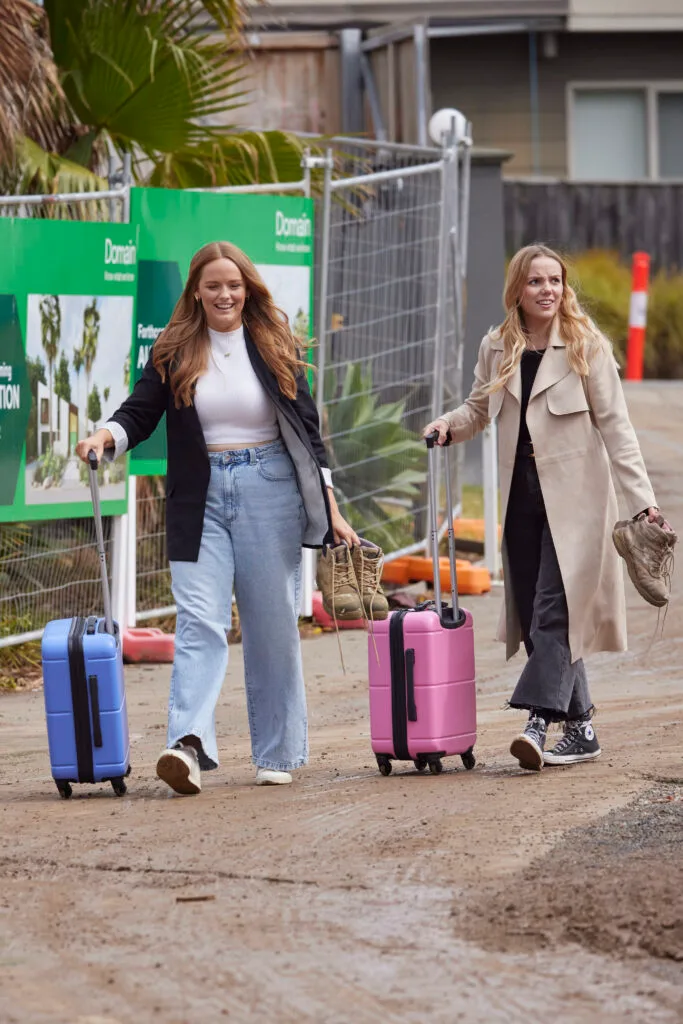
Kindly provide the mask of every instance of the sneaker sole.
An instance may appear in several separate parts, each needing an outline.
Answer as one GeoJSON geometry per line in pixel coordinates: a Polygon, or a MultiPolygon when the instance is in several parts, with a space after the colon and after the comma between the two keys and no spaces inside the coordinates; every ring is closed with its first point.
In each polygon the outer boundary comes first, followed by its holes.
{"type": "Polygon", "coordinates": [[[256,778],[256,785],[263,786],[277,786],[288,785],[292,783],[293,779],[280,780],[276,781],[271,779],[262,779],[256,778]]]}
{"type": "Polygon", "coordinates": [[[189,779],[190,770],[188,766],[182,759],[169,754],[170,755],[162,755],[157,763],[157,776],[177,793],[184,795],[191,795],[198,794],[202,788],[189,779]]]}
{"type": "Polygon", "coordinates": [[[544,764],[544,757],[543,752],[538,745],[532,742],[528,737],[522,735],[515,738],[512,742],[510,748],[510,754],[519,761],[520,766],[524,769],[532,771],[541,771],[544,764]]]}
{"type": "Polygon", "coordinates": [[[544,752],[544,763],[547,765],[559,766],[558,765],[579,763],[585,761],[593,760],[601,755],[601,748],[595,752],[563,756],[559,755],[555,755],[551,752],[544,752]]]}

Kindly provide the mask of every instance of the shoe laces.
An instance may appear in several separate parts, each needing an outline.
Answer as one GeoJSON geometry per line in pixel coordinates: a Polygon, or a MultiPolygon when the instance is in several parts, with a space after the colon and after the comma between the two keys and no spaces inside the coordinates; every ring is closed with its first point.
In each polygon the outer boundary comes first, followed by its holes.
{"type": "Polygon", "coordinates": [[[557,753],[562,753],[570,747],[579,737],[581,727],[584,723],[580,721],[567,721],[564,726],[564,734],[556,744],[555,749],[557,753]]]}
{"type": "Polygon", "coordinates": [[[343,557],[338,558],[336,552],[331,551],[332,561],[332,583],[333,593],[340,587],[349,585],[355,589],[358,587],[356,576],[351,557],[350,549],[345,548],[343,557]]]}
{"type": "Polygon", "coordinates": [[[525,733],[535,739],[540,745],[540,742],[546,734],[546,724],[544,719],[539,716],[534,716],[529,719],[525,728],[525,733]]]}

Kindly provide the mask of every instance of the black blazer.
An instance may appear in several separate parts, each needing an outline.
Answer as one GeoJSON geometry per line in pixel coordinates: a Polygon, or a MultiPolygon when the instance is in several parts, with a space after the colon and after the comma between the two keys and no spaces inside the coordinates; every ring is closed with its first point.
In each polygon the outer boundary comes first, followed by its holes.
{"type": "MultiPolygon", "coordinates": [[[[208,452],[195,404],[176,408],[168,380],[162,382],[151,355],[132,393],[110,418],[125,428],[129,450],[149,437],[165,412],[167,437],[166,524],[168,555],[170,561],[198,561],[206,499],[210,475],[208,452]]],[[[305,372],[297,377],[297,397],[291,400],[282,394],[275,376],[264,361],[245,326],[245,341],[252,366],[260,382],[275,405],[283,440],[293,460],[309,523],[304,538],[304,546],[317,547],[332,542],[332,531],[327,490],[320,469],[327,466],[326,452],[320,435],[317,409],[312,399],[305,372]]]]}

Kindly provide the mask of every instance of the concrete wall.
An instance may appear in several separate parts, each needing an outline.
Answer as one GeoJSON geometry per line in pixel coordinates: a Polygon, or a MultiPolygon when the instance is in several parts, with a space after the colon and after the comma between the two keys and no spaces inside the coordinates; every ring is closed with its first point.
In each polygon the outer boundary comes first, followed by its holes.
{"type": "MultiPolygon", "coordinates": [[[[526,34],[512,35],[432,40],[430,46],[431,85],[433,109],[452,105],[462,110],[473,123],[475,145],[501,147],[514,153],[505,170],[509,176],[532,174],[531,123],[529,97],[529,40],[526,34]]],[[[539,37],[540,172],[545,175],[562,176],[567,175],[567,85],[571,82],[585,81],[606,82],[681,81],[683,89],[683,32],[667,34],[559,34],[557,38],[557,57],[544,59],[539,37]]]]}
{"type": "MultiPolygon", "coordinates": [[[[480,342],[490,327],[501,322],[503,318],[502,294],[504,281],[505,261],[502,171],[507,155],[503,153],[479,153],[474,156],[472,166],[469,236],[465,346],[463,362],[463,390],[466,397],[472,385],[480,342]]],[[[481,483],[481,437],[466,444],[464,483],[481,483]]]]}

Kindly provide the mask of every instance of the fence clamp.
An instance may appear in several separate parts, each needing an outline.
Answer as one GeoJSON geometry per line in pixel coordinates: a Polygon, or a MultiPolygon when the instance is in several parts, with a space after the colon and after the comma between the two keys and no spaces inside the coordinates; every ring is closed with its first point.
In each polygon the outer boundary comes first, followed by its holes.
{"type": "Polygon", "coordinates": [[[313,156],[307,153],[302,157],[301,166],[307,170],[333,168],[334,162],[331,155],[321,156],[313,156]]]}

